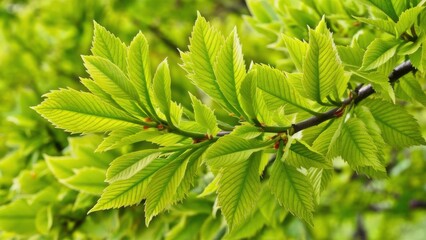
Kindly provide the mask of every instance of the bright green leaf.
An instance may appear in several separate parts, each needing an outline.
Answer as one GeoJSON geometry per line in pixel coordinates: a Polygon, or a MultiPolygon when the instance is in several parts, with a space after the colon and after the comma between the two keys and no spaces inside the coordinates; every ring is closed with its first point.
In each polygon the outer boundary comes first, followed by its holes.
{"type": "Polygon", "coordinates": [[[399,42],[398,40],[390,39],[385,39],[377,38],[368,46],[363,59],[362,70],[371,70],[379,67],[384,64],[394,56],[396,52],[399,42]]]}
{"type": "Polygon", "coordinates": [[[285,162],[296,167],[301,167],[308,168],[312,167],[321,168],[325,168],[329,169],[332,168],[332,163],[326,160],[324,156],[305,143],[301,141],[294,141],[290,147],[290,151],[286,157],[285,162]]]}
{"type": "Polygon", "coordinates": [[[190,94],[194,110],[194,114],[195,120],[201,126],[207,129],[207,134],[214,137],[220,130],[217,125],[217,121],[216,116],[215,116],[213,111],[194,96],[190,94]]]}
{"type": "Polygon", "coordinates": [[[171,95],[171,81],[170,72],[167,60],[166,58],[164,61],[160,63],[154,76],[153,84],[153,88],[154,98],[157,106],[161,111],[164,114],[168,117],[170,113],[171,95]]]}

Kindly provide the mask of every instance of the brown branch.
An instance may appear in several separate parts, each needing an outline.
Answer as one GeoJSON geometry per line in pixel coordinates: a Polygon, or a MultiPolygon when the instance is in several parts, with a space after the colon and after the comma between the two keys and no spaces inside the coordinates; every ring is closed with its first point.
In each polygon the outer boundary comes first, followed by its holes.
{"type": "MultiPolygon", "coordinates": [[[[294,134],[295,133],[307,128],[314,126],[331,119],[338,117],[336,114],[341,108],[347,105],[353,101],[356,105],[361,101],[376,92],[370,84],[360,88],[355,98],[348,98],[343,101],[341,107],[334,108],[320,115],[314,116],[298,123],[292,124],[294,134]]],[[[410,61],[406,61],[396,67],[388,77],[391,84],[395,83],[398,79],[407,74],[415,70],[414,66],[412,65],[410,61]]]]}

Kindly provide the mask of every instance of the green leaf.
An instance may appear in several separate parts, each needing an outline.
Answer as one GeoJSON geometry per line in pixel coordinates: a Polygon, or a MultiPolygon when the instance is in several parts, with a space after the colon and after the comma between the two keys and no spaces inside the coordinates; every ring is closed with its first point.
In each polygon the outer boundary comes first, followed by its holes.
{"type": "Polygon", "coordinates": [[[245,139],[237,136],[231,135],[226,135],[228,136],[222,137],[207,150],[204,156],[204,158],[207,164],[212,167],[223,167],[228,166],[244,161],[253,153],[261,150],[273,144],[271,141],[265,142],[253,139],[245,139]]]}
{"type": "Polygon", "coordinates": [[[126,44],[122,43],[120,39],[116,37],[102,26],[95,22],[94,23],[94,34],[93,45],[91,49],[93,55],[108,59],[117,66],[124,72],[126,71],[126,59],[127,49],[126,44]]]}
{"type": "Polygon", "coordinates": [[[154,97],[156,105],[166,117],[170,117],[171,94],[171,81],[170,72],[167,60],[166,58],[164,61],[160,63],[154,76],[153,85],[153,89],[154,97]]]}
{"type": "Polygon", "coordinates": [[[221,105],[229,110],[234,110],[231,105],[227,102],[225,97],[221,91],[217,82],[217,77],[214,68],[218,53],[222,45],[225,41],[223,36],[213,27],[199,14],[196,20],[190,40],[189,51],[188,53],[181,53],[181,57],[184,63],[182,67],[188,72],[188,78],[192,80],[194,84],[207,94],[215,101],[216,101],[221,105]]]}
{"type": "Polygon", "coordinates": [[[223,169],[223,175],[219,181],[218,198],[221,208],[231,232],[234,227],[238,225],[246,219],[253,209],[256,204],[261,185],[258,171],[261,158],[261,154],[257,153],[252,155],[253,156],[234,165],[228,166],[223,169]]]}
{"type": "Polygon", "coordinates": [[[151,219],[175,201],[173,198],[184,176],[187,166],[188,162],[187,158],[193,153],[193,150],[188,150],[188,151],[179,156],[175,159],[159,170],[153,175],[153,180],[150,185],[146,194],[145,213],[145,222],[147,226],[148,226],[151,219]]]}
{"type": "Polygon", "coordinates": [[[401,89],[407,95],[408,95],[410,99],[413,99],[420,103],[424,106],[426,106],[426,94],[419,82],[413,75],[409,74],[405,76],[399,81],[398,80],[397,88],[401,89]]]}
{"type": "Polygon", "coordinates": [[[107,185],[104,180],[105,180],[105,171],[106,170],[92,167],[85,167],[74,171],[74,175],[66,179],[62,179],[60,182],[64,184],[68,187],[75,190],[95,195],[101,195],[103,190],[107,185]]]}
{"type": "Polygon", "coordinates": [[[331,181],[333,176],[333,170],[329,169],[311,168],[308,171],[308,176],[312,183],[314,194],[315,203],[319,205],[320,197],[321,193],[323,192],[331,181]]]}
{"type": "Polygon", "coordinates": [[[306,53],[310,45],[306,43],[299,40],[298,39],[289,37],[285,35],[282,35],[283,41],[284,41],[290,56],[294,64],[298,70],[298,71],[303,72],[303,63],[305,59],[306,53]]]}
{"type": "Polygon", "coordinates": [[[35,222],[36,217],[37,209],[30,205],[22,199],[20,199],[6,205],[2,205],[0,208],[0,230],[10,232],[21,234],[33,234],[33,235],[37,233],[35,222]]]}
{"type": "Polygon", "coordinates": [[[392,35],[396,35],[395,34],[396,23],[391,20],[377,19],[365,18],[359,17],[355,17],[356,19],[360,21],[368,24],[378,28],[392,35]]]}
{"type": "Polygon", "coordinates": [[[351,79],[362,83],[370,84],[372,85],[374,90],[381,96],[386,99],[388,99],[395,103],[395,94],[391,84],[390,84],[388,76],[378,71],[370,72],[368,72],[354,71],[351,79]]]}
{"type": "Polygon", "coordinates": [[[378,170],[383,170],[385,166],[383,166],[378,158],[378,150],[373,138],[368,134],[368,131],[365,125],[360,119],[356,118],[351,118],[342,124],[341,134],[338,137],[335,144],[332,148],[329,153],[329,157],[334,157],[341,156],[344,160],[348,162],[351,167],[355,170],[357,170],[361,167],[371,167],[378,170]]]}
{"type": "Polygon", "coordinates": [[[51,122],[56,126],[71,132],[89,133],[90,132],[104,132],[111,131],[126,127],[135,126],[139,122],[124,112],[103,101],[98,97],[86,92],[81,92],[71,89],[62,89],[60,90],[56,90],[44,95],[47,98],[39,105],[33,108],[36,111],[51,122]]]}
{"type": "Polygon", "coordinates": [[[298,167],[310,168],[311,167],[321,168],[325,168],[329,169],[332,168],[332,163],[326,160],[324,156],[305,143],[301,141],[294,141],[290,147],[290,151],[286,157],[285,162],[293,166],[298,167]]]}
{"type": "Polygon", "coordinates": [[[392,1],[376,0],[367,0],[372,4],[370,5],[374,6],[386,14],[396,22],[398,20],[398,16],[393,7],[392,1]]]}
{"type": "Polygon", "coordinates": [[[252,139],[257,137],[261,135],[263,132],[261,128],[251,125],[238,125],[240,126],[236,126],[234,130],[231,133],[231,135],[235,135],[242,138],[247,139],[252,139]]]}
{"type": "Polygon", "coordinates": [[[119,180],[124,180],[130,178],[150,164],[150,163],[158,158],[161,153],[161,149],[145,149],[147,150],[142,150],[125,154],[119,157],[112,161],[110,166],[107,171],[106,177],[106,181],[110,183],[115,182],[119,180]]]}
{"type": "Polygon", "coordinates": [[[256,102],[256,82],[254,78],[255,74],[256,74],[256,70],[252,68],[253,69],[250,69],[245,78],[241,84],[240,91],[240,98],[241,106],[248,118],[249,119],[245,119],[250,122],[255,120],[256,118],[256,107],[254,103],[256,102]]]}
{"type": "Polygon", "coordinates": [[[419,15],[423,10],[424,8],[425,7],[417,6],[416,7],[405,10],[400,16],[395,28],[397,36],[399,36],[405,32],[416,22],[419,15]]]}
{"type": "Polygon", "coordinates": [[[83,56],[84,64],[87,70],[91,77],[100,88],[112,96],[119,98],[138,100],[138,96],[134,86],[129,80],[123,71],[107,59],[101,57],[95,56],[83,56]]]}
{"type": "Polygon", "coordinates": [[[369,108],[382,132],[382,135],[386,143],[396,148],[402,148],[411,146],[416,145],[422,145],[426,144],[426,143],[421,134],[420,128],[416,120],[400,106],[396,105],[386,102],[378,100],[363,100],[362,105],[369,108]]]}
{"type": "Polygon", "coordinates": [[[393,39],[386,39],[377,38],[368,46],[363,59],[362,70],[371,70],[377,68],[385,63],[393,57],[396,53],[397,48],[400,41],[393,39]]]}
{"type": "Polygon", "coordinates": [[[149,46],[147,41],[144,35],[140,31],[132,41],[129,48],[128,57],[128,68],[127,70],[130,80],[136,88],[136,90],[138,93],[141,104],[147,114],[154,115],[155,111],[152,104],[149,94],[152,85],[151,68],[149,56],[149,46]]]}
{"type": "Polygon", "coordinates": [[[210,136],[214,137],[220,130],[217,125],[217,121],[216,116],[215,116],[213,111],[194,96],[191,93],[190,95],[194,110],[194,114],[195,120],[198,124],[207,130],[207,134],[210,136]]]}
{"type": "Polygon", "coordinates": [[[257,72],[256,77],[257,86],[262,92],[267,104],[270,109],[277,109],[281,107],[281,106],[285,106],[285,111],[289,114],[297,112],[301,110],[310,113],[315,114],[306,103],[289,82],[283,72],[265,65],[256,65],[257,72]]]}
{"type": "Polygon", "coordinates": [[[333,41],[331,33],[323,34],[313,30],[309,30],[309,48],[307,52],[307,56],[303,66],[303,71],[304,73],[302,83],[305,91],[305,95],[311,99],[320,103],[324,102],[327,97],[335,91],[338,95],[339,98],[342,93],[342,86],[346,87],[347,79],[344,75],[344,72],[342,64],[333,41]]]}
{"type": "Polygon", "coordinates": [[[308,178],[294,167],[286,164],[281,161],[275,161],[271,170],[271,176],[269,180],[269,186],[279,203],[285,207],[289,211],[298,217],[306,221],[311,226],[313,226],[313,216],[312,212],[314,211],[313,196],[313,188],[308,178]]]}
{"type": "Polygon", "coordinates": [[[188,162],[185,174],[176,191],[176,193],[174,197],[176,202],[178,202],[184,199],[193,185],[197,175],[197,173],[202,162],[202,155],[205,151],[207,147],[202,147],[193,152],[194,153],[188,158],[188,162]]]}
{"type": "Polygon", "coordinates": [[[229,35],[221,49],[218,53],[216,62],[214,68],[216,75],[218,84],[227,101],[239,112],[234,112],[238,116],[243,113],[239,101],[239,95],[241,84],[244,79],[246,75],[246,71],[240,42],[239,41],[236,29],[234,29],[232,33],[229,35]]]}
{"type": "Polygon", "coordinates": [[[139,126],[134,126],[132,127],[128,127],[121,129],[115,130],[109,133],[108,137],[105,137],[101,144],[97,147],[96,152],[101,152],[106,151],[135,143],[137,142],[146,141],[155,137],[162,135],[161,131],[153,130],[146,130],[139,126]]]}
{"type": "Polygon", "coordinates": [[[134,205],[140,203],[145,197],[149,182],[154,174],[171,161],[177,157],[182,153],[180,151],[166,159],[161,158],[157,159],[146,166],[140,171],[128,179],[117,181],[112,183],[107,187],[104,190],[101,196],[98,200],[96,204],[89,212],[89,213],[97,211],[102,210],[121,207],[134,205]]]}

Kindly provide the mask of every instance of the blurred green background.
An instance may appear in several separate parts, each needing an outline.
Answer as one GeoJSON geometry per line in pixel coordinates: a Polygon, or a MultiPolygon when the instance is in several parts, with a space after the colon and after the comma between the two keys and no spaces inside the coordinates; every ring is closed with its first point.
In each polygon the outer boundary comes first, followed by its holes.
{"type": "MultiPolygon", "coordinates": [[[[184,103],[188,101],[187,91],[197,93],[181,69],[178,49],[187,51],[188,39],[198,11],[211,23],[227,34],[237,25],[247,65],[252,61],[274,65],[286,70],[287,54],[279,51],[279,42],[270,47],[276,35],[253,29],[259,18],[249,18],[250,12],[245,1],[210,0],[33,0],[1,0],[0,5],[0,206],[0,239],[163,239],[220,238],[223,220],[211,217],[213,203],[211,199],[191,199],[156,218],[148,229],[144,226],[142,206],[85,214],[96,201],[99,194],[99,188],[79,190],[79,183],[72,178],[73,174],[84,174],[88,169],[104,174],[110,160],[125,150],[96,154],[92,152],[101,140],[100,136],[72,136],[56,129],[29,108],[42,102],[42,95],[50,90],[69,87],[83,90],[78,77],[87,77],[80,55],[90,54],[94,20],[98,22],[128,44],[139,30],[145,34],[150,44],[153,67],[168,56],[172,73],[174,98],[184,103]],[[77,172],[52,172],[50,164],[71,164],[77,172]],[[186,228],[179,227],[184,221],[186,228]]],[[[373,180],[355,174],[346,167],[336,170],[335,178],[323,195],[320,205],[315,214],[315,229],[309,229],[299,220],[289,215],[280,223],[250,225],[260,239],[364,239],[363,234],[372,239],[423,239],[426,235],[426,147],[419,147],[399,151],[389,148],[389,179],[373,180]]],[[[426,111],[419,105],[409,105],[409,109],[418,118],[425,137],[426,128],[426,111]]],[[[276,22],[264,28],[283,29],[276,22]]],[[[251,8],[259,1],[251,1],[251,8]]]]}

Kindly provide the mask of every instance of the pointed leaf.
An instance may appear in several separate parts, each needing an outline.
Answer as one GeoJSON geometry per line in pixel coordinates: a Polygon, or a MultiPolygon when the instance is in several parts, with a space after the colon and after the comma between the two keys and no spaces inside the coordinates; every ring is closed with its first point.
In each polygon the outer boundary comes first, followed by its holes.
{"type": "Polygon", "coordinates": [[[61,182],[70,188],[78,191],[87,193],[95,195],[101,195],[103,190],[107,185],[104,180],[105,180],[105,170],[97,168],[91,167],[86,167],[74,171],[74,175],[66,179],[61,180],[61,182]]]}
{"type": "Polygon", "coordinates": [[[194,96],[190,93],[191,100],[193,105],[195,121],[207,130],[207,134],[214,137],[220,130],[217,125],[217,121],[216,116],[215,116],[213,111],[194,96]]]}
{"type": "Polygon", "coordinates": [[[285,43],[290,56],[297,69],[301,72],[303,72],[303,63],[305,59],[306,53],[308,49],[309,45],[305,42],[303,42],[295,38],[292,38],[285,35],[281,35],[285,43]]]}
{"type": "Polygon", "coordinates": [[[222,137],[207,150],[204,157],[208,165],[212,167],[222,167],[232,165],[240,162],[245,160],[253,153],[261,150],[273,144],[271,141],[267,142],[262,142],[258,140],[252,139],[248,140],[237,136],[231,135],[226,135],[228,136],[222,137]]]}
{"type": "Polygon", "coordinates": [[[363,61],[362,70],[371,70],[377,68],[382,65],[392,58],[396,53],[397,48],[400,41],[392,39],[388,39],[384,40],[384,39],[377,38],[368,46],[364,56],[363,61]]]}
{"type": "Polygon", "coordinates": [[[325,168],[329,169],[332,168],[332,163],[326,159],[323,155],[315,150],[305,143],[300,141],[297,141],[292,143],[290,147],[290,151],[285,161],[286,162],[296,167],[301,167],[308,168],[312,167],[321,168],[325,168]]]}
{"type": "Polygon", "coordinates": [[[162,211],[171,204],[175,201],[173,198],[184,176],[188,162],[187,158],[194,152],[190,150],[178,157],[162,168],[154,174],[153,179],[149,187],[146,195],[145,212],[146,225],[148,226],[152,218],[162,211]]]}
{"type": "Polygon", "coordinates": [[[302,83],[307,97],[318,102],[322,102],[334,91],[338,92],[339,96],[342,95],[341,86],[346,86],[347,79],[345,78],[342,64],[333,41],[331,33],[325,34],[321,34],[313,30],[309,30],[309,47],[303,69],[304,74],[302,83]]]}
{"type": "Polygon", "coordinates": [[[301,110],[311,113],[315,114],[305,102],[302,98],[288,81],[286,77],[282,72],[278,70],[265,65],[257,65],[256,68],[257,69],[256,80],[258,88],[261,90],[270,109],[277,109],[284,105],[287,113],[291,113],[298,112],[301,110]]]}
{"type": "Polygon", "coordinates": [[[398,21],[396,25],[396,30],[397,36],[399,36],[408,30],[417,20],[417,18],[422,11],[423,11],[424,7],[418,6],[416,6],[416,7],[408,9],[401,14],[398,21]]]}
{"type": "Polygon", "coordinates": [[[372,4],[370,5],[374,6],[386,14],[396,22],[398,19],[398,15],[393,7],[392,1],[374,0],[367,0],[372,4]]]}
{"type": "Polygon", "coordinates": [[[93,55],[105,58],[109,60],[117,66],[124,72],[126,71],[126,57],[127,49],[126,44],[122,43],[120,39],[116,37],[102,26],[95,22],[94,23],[94,34],[93,45],[91,49],[93,55]]]}
{"type": "Polygon", "coordinates": [[[313,196],[313,188],[308,178],[294,167],[286,164],[281,161],[275,161],[271,170],[271,177],[269,180],[269,186],[279,203],[285,207],[289,211],[298,217],[306,221],[309,225],[313,226],[313,216],[312,212],[314,211],[313,196]]]}
{"type": "Polygon", "coordinates": [[[127,70],[130,80],[136,88],[136,90],[138,93],[141,104],[142,107],[146,109],[147,113],[151,113],[151,115],[155,112],[153,108],[149,93],[152,83],[150,59],[149,58],[149,46],[147,41],[144,35],[140,31],[132,41],[129,48],[128,57],[128,68],[127,70]]]}
{"type": "Polygon", "coordinates": [[[91,94],[70,89],[62,89],[45,94],[46,99],[39,105],[34,108],[37,112],[54,124],[54,125],[67,131],[84,133],[93,132],[105,132],[115,130],[126,127],[135,126],[138,124],[136,120],[124,112],[103,101],[99,98],[91,94]]]}
{"type": "Polygon", "coordinates": [[[223,170],[223,174],[219,182],[218,197],[219,203],[226,220],[231,231],[236,226],[240,224],[243,220],[247,218],[256,204],[261,185],[260,184],[260,180],[258,172],[261,156],[262,155],[258,153],[251,155],[253,156],[237,164],[226,167],[223,170]]]}
{"type": "Polygon", "coordinates": [[[421,134],[420,128],[416,120],[400,106],[396,105],[386,102],[378,100],[365,100],[361,104],[369,108],[382,132],[383,137],[385,141],[392,146],[396,148],[402,148],[411,146],[416,145],[422,145],[426,144],[426,143],[421,134]]]}
{"type": "Polygon", "coordinates": [[[137,93],[135,90],[133,84],[129,80],[123,71],[107,59],[96,56],[83,56],[84,64],[87,70],[91,77],[102,90],[115,97],[127,99],[130,98],[136,100],[138,99],[137,93]]]}
{"type": "Polygon", "coordinates": [[[331,181],[333,176],[333,170],[329,169],[310,168],[308,171],[308,176],[312,183],[313,187],[315,203],[319,204],[320,199],[320,195],[325,189],[331,181]]]}
{"type": "Polygon", "coordinates": [[[395,31],[396,25],[392,20],[378,19],[365,18],[359,17],[355,17],[356,19],[360,21],[368,24],[378,28],[392,35],[395,35],[395,31]]]}
{"type": "Polygon", "coordinates": [[[144,141],[163,134],[161,132],[154,130],[146,130],[137,125],[133,127],[128,127],[121,129],[112,131],[107,137],[105,137],[101,144],[100,144],[96,150],[97,152],[101,152],[106,151],[128,145],[138,142],[144,141]]]}
{"type": "Polygon", "coordinates": [[[190,52],[186,53],[181,53],[181,56],[184,63],[183,67],[188,73],[188,77],[192,80],[195,85],[220,104],[230,110],[232,110],[232,106],[226,101],[225,97],[221,91],[217,82],[217,77],[213,67],[215,63],[217,56],[221,46],[224,42],[224,37],[201,16],[198,14],[190,40],[190,44],[189,48],[190,52]]]}
{"type": "Polygon", "coordinates": [[[162,113],[166,115],[166,117],[169,117],[170,112],[171,96],[171,81],[170,72],[167,60],[166,58],[164,61],[160,63],[154,76],[153,85],[154,96],[156,104],[162,112],[162,113]]]}

